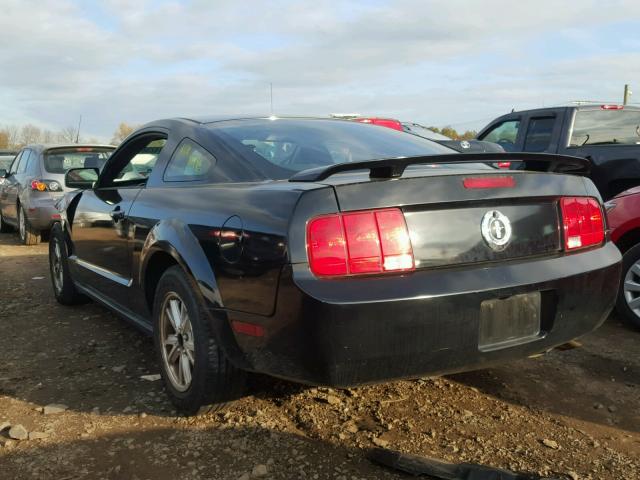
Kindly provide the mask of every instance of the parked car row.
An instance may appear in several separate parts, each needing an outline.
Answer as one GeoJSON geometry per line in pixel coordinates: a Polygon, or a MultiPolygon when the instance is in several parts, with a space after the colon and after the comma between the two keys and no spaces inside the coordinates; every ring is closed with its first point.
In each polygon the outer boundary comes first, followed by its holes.
{"type": "MultiPolygon", "coordinates": [[[[51,195],[53,180],[61,187],[49,243],[49,259],[54,296],[62,305],[83,304],[88,298],[101,303],[153,337],[164,385],[173,404],[186,415],[216,408],[241,395],[246,372],[258,372],[309,384],[345,387],[374,382],[470,370],[544,352],[599,327],[617,302],[622,256],[610,237],[602,196],[590,178],[589,160],[556,154],[505,152],[461,153],[406,128],[380,128],[376,123],[322,118],[220,117],[203,119],[172,119],[152,122],[133,132],[114,152],[102,146],[74,146],[105,157],[103,166],[82,160],[57,163],[65,178],[48,177],[47,158],[61,151],[32,148],[41,171],[31,181],[51,195]]],[[[20,208],[29,211],[33,188],[23,197],[16,193],[17,214],[0,189],[5,224],[20,225],[20,208]]],[[[640,309],[639,276],[622,282],[630,293],[628,307],[640,309]]],[[[29,188],[26,180],[16,179],[23,160],[4,175],[7,184],[29,188]]],[[[612,213],[626,211],[627,194],[606,205],[612,213]]]]}

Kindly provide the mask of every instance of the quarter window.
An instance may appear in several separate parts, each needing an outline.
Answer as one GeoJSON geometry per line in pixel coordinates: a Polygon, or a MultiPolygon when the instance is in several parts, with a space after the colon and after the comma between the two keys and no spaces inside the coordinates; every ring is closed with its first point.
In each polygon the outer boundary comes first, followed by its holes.
{"type": "Polygon", "coordinates": [[[511,120],[500,123],[496,126],[485,135],[481,140],[497,143],[503,147],[508,152],[514,151],[520,124],[520,120],[511,120]]]}
{"type": "Polygon", "coordinates": [[[171,159],[164,174],[164,181],[190,181],[201,180],[207,178],[211,169],[216,164],[216,159],[200,145],[189,139],[184,139],[178,146],[171,159]]]}
{"type": "Polygon", "coordinates": [[[532,118],[529,123],[525,140],[524,151],[529,152],[543,152],[548,149],[550,143],[555,121],[555,117],[541,117],[539,118],[532,118]]]}

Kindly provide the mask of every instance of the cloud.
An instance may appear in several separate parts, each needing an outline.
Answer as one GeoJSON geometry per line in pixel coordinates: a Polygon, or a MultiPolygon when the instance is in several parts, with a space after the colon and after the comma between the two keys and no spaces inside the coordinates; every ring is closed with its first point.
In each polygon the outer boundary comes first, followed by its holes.
{"type": "Polygon", "coordinates": [[[154,1],[128,2],[119,0],[91,3],[67,0],[23,1],[5,0],[0,21],[0,64],[9,67],[0,69],[0,123],[30,121],[50,128],[73,124],[81,113],[86,130],[107,140],[120,120],[136,123],[173,115],[269,112],[269,82],[274,83],[274,98],[277,112],[323,115],[338,110],[393,116],[437,125],[456,124],[478,128],[492,117],[511,109],[547,105],[575,99],[616,99],[623,84],[640,80],[640,42],[638,38],[640,3],[628,1],[595,2],[510,2],[495,0],[480,2],[406,0],[358,2],[318,1],[310,8],[308,3],[279,0],[269,2],[201,1],[154,1]]]}

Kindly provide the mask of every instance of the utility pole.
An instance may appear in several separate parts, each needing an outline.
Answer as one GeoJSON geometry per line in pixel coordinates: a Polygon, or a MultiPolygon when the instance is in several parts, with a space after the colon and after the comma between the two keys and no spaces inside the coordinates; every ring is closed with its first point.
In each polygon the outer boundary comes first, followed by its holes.
{"type": "Polygon", "coordinates": [[[81,124],[82,119],[82,115],[80,115],[79,120],[78,126],[76,134],[76,138],[75,143],[78,144],[79,142],[79,136],[81,124]]]}
{"type": "Polygon", "coordinates": [[[624,89],[623,101],[623,105],[627,105],[629,100],[629,98],[632,94],[632,92],[629,88],[629,84],[625,84],[624,89]]]}

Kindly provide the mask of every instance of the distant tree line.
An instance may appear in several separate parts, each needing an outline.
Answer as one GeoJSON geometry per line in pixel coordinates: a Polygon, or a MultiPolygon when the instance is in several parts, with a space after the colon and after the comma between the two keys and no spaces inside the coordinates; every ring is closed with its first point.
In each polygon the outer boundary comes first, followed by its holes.
{"type": "Polygon", "coordinates": [[[78,136],[77,128],[72,126],[66,127],[58,131],[54,131],[47,129],[43,129],[32,124],[27,124],[22,126],[8,125],[0,128],[0,148],[5,149],[18,149],[28,144],[41,143],[76,143],[76,140],[88,143],[99,143],[95,138],[86,139],[78,136]]]}
{"type": "Polygon", "coordinates": [[[468,140],[473,139],[477,136],[477,132],[473,130],[468,130],[463,133],[459,133],[453,128],[449,126],[446,126],[441,128],[435,127],[428,127],[429,129],[455,140],[468,140]]]}

